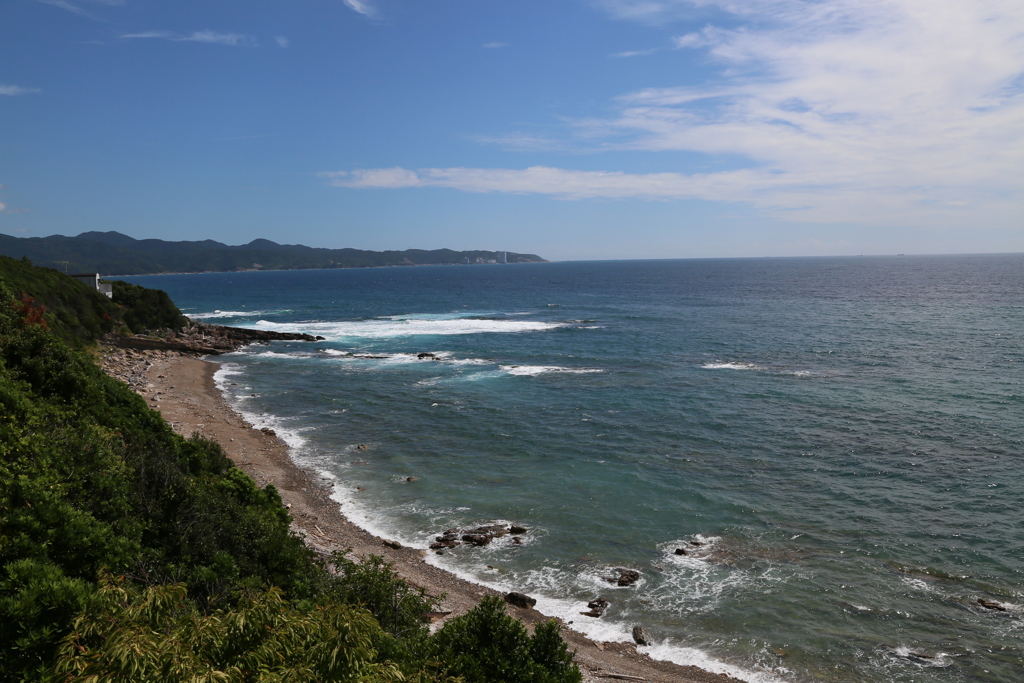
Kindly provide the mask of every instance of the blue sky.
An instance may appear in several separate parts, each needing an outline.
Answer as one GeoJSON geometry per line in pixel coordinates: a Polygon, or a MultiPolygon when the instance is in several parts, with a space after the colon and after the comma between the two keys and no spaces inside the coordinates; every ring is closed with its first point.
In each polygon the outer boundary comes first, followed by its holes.
{"type": "Polygon", "coordinates": [[[236,0],[5,0],[0,25],[0,232],[22,237],[114,229],[133,236],[247,242],[255,238],[328,247],[505,249],[564,259],[1024,251],[1024,3],[1014,0],[236,0]]]}

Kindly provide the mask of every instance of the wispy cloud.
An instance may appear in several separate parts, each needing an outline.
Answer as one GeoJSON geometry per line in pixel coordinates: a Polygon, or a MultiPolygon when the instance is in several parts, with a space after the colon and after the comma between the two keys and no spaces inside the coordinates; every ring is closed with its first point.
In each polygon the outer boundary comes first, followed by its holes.
{"type": "Polygon", "coordinates": [[[567,199],[606,198],[634,198],[667,199],[696,197],[707,193],[708,176],[691,176],[675,173],[635,174],[570,170],[550,167],[536,166],[523,169],[433,168],[413,170],[401,168],[369,169],[321,174],[334,186],[367,189],[426,188],[447,188],[480,193],[498,192],[549,195],[567,199]]]}
{"type": "Polygon", "coordinates": [[[504,42],[489,42],[482,45],[483,48],[490,49],[498,49],[508,47],[510,46],[510,43],[504,42]]]}
{"type": "MultiPolygon", "coordinates": [[[[82,7],[67,0],[36,0],[39,2],[60,8],[83,15],[88,14],[82,7]]],[[[109,6],[121,6],[125,4],[125,0],[87,0],[94,3],[109,6]]]]}
{"type": "Polygon", "coordinates": [[[0,96],[18,96],[28,94],[32,94],[41,92],[40,88],[29,88],[13,85],[4,85],[0,84],[0,96]]]}
{"type": "Polygon", "coordinates": [[[282,36],[276,36],[274,39],[277,45],[282,48],[288,48],[290,44],[289,38],[282,36]]]}
{"type": "Polygon", "coordinates": [[[624,51],[610,54],[609,56],[615,58],[627,58],[639,56],[644,56],[652,54],[657,51],[657,48],[653,48],[644,50],[624,51]]]}
{"type": "Polygon", "coordinates": [[[355,11],[369,18],[376,18],[378,13],[375,7],[367,0],[343,0],[346,5],[355,11]]]}
{"type": "Polygon", "coordinates": [[[152,31],[120,35],[121,39],[161,39],[179,42],[196,42],[241,47],[258,47],[259,43],[255,37],[236,33],[222,33],[208,30],[194,32],[190,34],[179,34],[167,31],[152,31]]]}
{"type": "MultiPolygon", "coordinates": [[[[658,12],[713,8],[730,15],[728,24],[681,35],[676,46],[703,52],[722,68],[716,84],[640,90],[614,100],[612,116],[575,122],[575,132],[597,149],[701,153],[728,164],[722,172],[646,174],[602,173],[537,167],[528,169],[379,169],[332,176],[333,183],[349,187],[448,187],[477,192],[528,192],[570,198],[608,197],[687,198],[743,202],[789,218],[819,222],[861,222],[884,225],[1019,226],[1024,189],[1024,4],[1007,0],[699,0],[669,2],[650,2],[658,12]]],[[[621,0],[621,15],[641,14],[645,3],[621,0]]]]}

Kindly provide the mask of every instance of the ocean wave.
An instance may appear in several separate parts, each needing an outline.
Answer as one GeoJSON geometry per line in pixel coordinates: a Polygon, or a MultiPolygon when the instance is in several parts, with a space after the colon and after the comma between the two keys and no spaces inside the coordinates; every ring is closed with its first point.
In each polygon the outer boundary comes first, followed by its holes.
{"type": "Polygon", "coordinates": [[[276,323],[262,319],[251,325],[257,329],[271,331],[308,333],[325,337],[329,341],[352,339],[382,339],[415,336],[443,336],[494,333],[506,334],[545,331],[563,327],[563,323],[522,320],[462,317],[431,317],[394,316],[361,321],[353,321],[276,323]]]}
{"type": "Polygon", "coordinates": [[[245,408],[245,400],[251,396],[240,396],[230,388],[231,384],[230,379],[245,374],[240,366],[230,363],[223,363],[214,374],[214,383],[235,411],[242,416],[245,421],[257,429],[270,428],[293,451],[297,452],[304,448],[308,440],[301,434],[309,428],[297,428],[291,425],[289,420],[266,413],[259,414],[245,408]]]}
{"type": "Polygon", "coordinates": [[[199,313],[192,313],[188,314],[189,318],[205,320],[206,319],[229,318],[240,318],[261,316],[288,313],[292,311],[289,309],[280,309],[282,310],[262,311],[230,311],[216,310],[211,312],[199,313]]]}
{"type": "Polygon", "coordinates": [[[741,362],[713,362],[701,365],[700,367],[704,369],[710,369],[719,370],[723,369],[732,370],[763,370],[766,368],[751,363],[741,362]]]}
{"type": "Polygon", "coordinates": [[[606,372],[602,369],[594,368],[576,368],[557,366],[504,365],[500,365],[500,369],[511,375],[516,376],[536,376],[548,373],[571,374],[588,374],[601,373],[606,372]]]}

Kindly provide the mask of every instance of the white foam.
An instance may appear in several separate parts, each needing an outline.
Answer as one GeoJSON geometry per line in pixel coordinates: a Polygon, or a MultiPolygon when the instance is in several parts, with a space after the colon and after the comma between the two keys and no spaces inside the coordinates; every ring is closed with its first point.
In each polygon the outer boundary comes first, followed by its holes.
{"type": "Polygon", "coordinates": [[[518,365],[503,365],[499,367],[509,374],[516,376],[535,376],[548,373],[575,374],[582,374],[603,373],[604,369],[588,368],[573,368],[557,366],[540,366],[518,365]]]}
{"type": "Polygon", "coordinates": [[[393,316],[362,321],[317,321],[290,323],[276,323],[261,319],[252,326],[257,329],[273,331],[307,333],[322,336],[331,341],[354,339],[377,339],[416,336],[444,336],[489,333],[520,333],[545,331],[562,327],[563,323],[554,323],[524,320],[410,316],[393,316]]]}
{"type": "Polygon", "coordinates": [[[728,370],[762,370],[762,367],[751,363],[739,362],[714,362],[712,363],[707,363],[700,366],[701,368],[719,370],[723,369],[728,370]]]}
{"type": "Polygon", "coordinates": [[[229,363],[223,363],[214,374],[214,383],[228,400],[234,410],[240,414],[244,420],[257,429],[269,428],[274,430],[277,436],[293,451],[300,451],[308,441],[301,434],[304,429],[289,428],[287,419],[268,414],[259,414],[246,410],[242,399],[251,397],[243,397],[233,396],[229,388],[228,378],[243,374],[240,366],[229,363]]]}
{"type": "Polygon", "coordinates": [[[217,310],[210,312],[189,314],[188,317],[195,319],[237,318],[244,317],[252,317],[290,312],[289,308],[275,311],[227,311],[217,310]]]}

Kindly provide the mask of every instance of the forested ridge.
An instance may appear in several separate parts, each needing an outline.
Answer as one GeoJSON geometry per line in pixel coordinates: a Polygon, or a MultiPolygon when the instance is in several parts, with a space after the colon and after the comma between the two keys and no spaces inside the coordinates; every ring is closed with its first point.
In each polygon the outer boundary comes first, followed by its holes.
{"type": "MultiPolygon", "coordinates": [[[[499,252],[481,250],[455,251],[450,249],[371,251],[348,248],[340,249],[315,248],[302,245],[283,245],[261,238],[244,245],[232,246],[212,240],[196,241],[168,241],[157,239],[138,240],[115,231],[99,232],[93,230],[73,237],[58,235],[43,237],[21,238],[0,234],[0,253],[14,258],[26,257],[35,263],[69,272],[96,272],[106,275],[129,275],[188,272],[224,272],[246,270],[274,270],[453,264],[499,259],[499,252]]],[[[538,255],[507,252],[508,263],[543,262],[538,255]]]]}
{"type": "Polygon", "coordinates": [[[177,436],[163,419],[125,385],[107,376],[93,361],[89,346],[107,327],[128,326],[138,305],[136,326],[173,312],[156,306],[165,296],[135,292],[134,304],[120,307],[60,274],[6,259],[0,261],[0,681],[436,681],[557,683],[581,680],[554,621],[537,627],[533,635],[506,614],[501,600],[490,597],[431,636],[422,619],[438,602],[402,580],[379,558],[358,564],[342,553],[326,559],[315,556],[289,528],[290,518],[272,484],[262,488],[232,464],[215,441],[177,436]],[[72,320],[75,310],[87,320],[72,320]]]}

